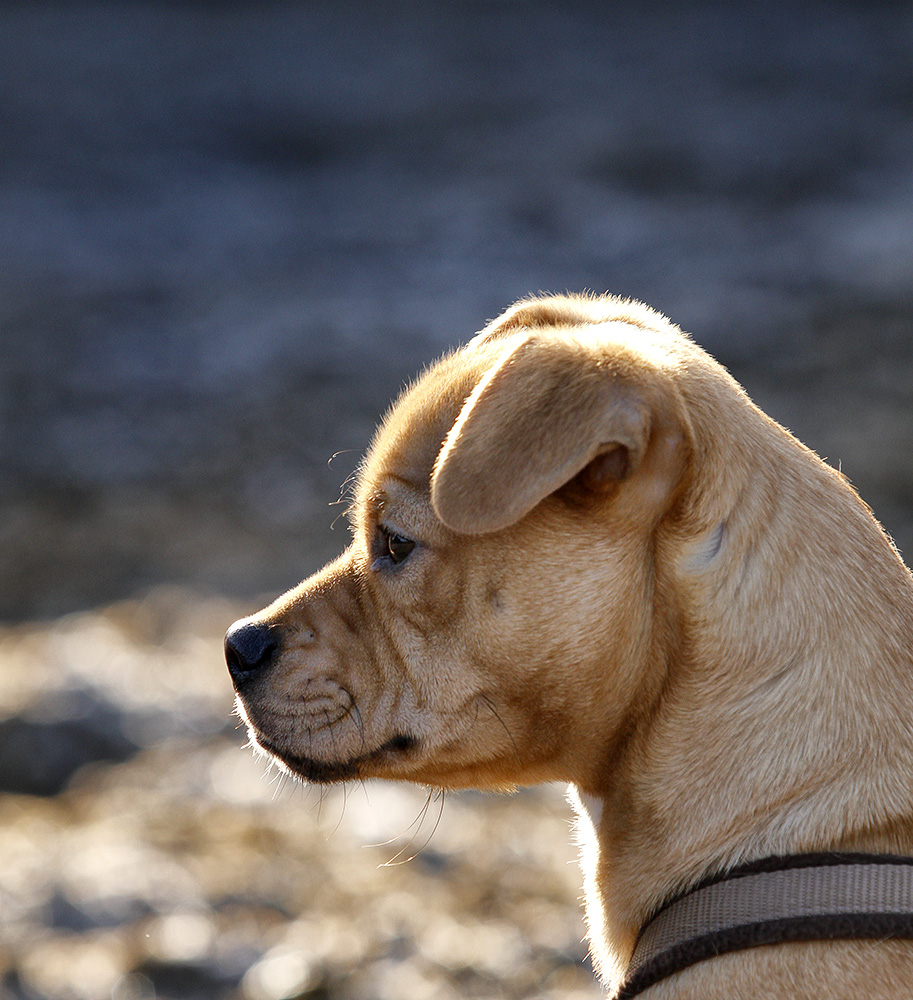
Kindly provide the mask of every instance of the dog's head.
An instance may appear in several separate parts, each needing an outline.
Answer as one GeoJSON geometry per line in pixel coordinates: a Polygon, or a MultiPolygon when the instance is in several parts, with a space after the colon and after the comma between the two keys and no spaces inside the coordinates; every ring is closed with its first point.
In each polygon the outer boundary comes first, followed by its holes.
{"type": "Polygon", "coordinates": [[[679,387],[682,373],[702,353],[682,333],[647,308],[621,300],[556,297],[520,303],[462,348],[433,366],[392,408],[362,466],[350,515],[354,540],[340,558],[259,613],[232,626],[225,643],[240,708],[254,742],[296,774],[318,783],[362,777],[397,778],[448,787],[500,788],[552,779],[576,781],[582,788],[661,686],[675,601],[663,596],[662,548],[681,538],[685,489],[696,441],[679,387]]]}

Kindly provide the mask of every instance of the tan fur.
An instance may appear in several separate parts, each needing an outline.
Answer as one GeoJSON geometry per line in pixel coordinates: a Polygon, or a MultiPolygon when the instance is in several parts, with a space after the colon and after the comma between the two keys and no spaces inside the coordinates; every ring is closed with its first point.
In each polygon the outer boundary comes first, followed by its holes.
{"type": "MultiPolygon", "coordinates": [[[[503,789],[551,779],[571,783],[578,811],[592,951],[610,992],[616,985],[644,916],[673,892],[734,863],[775,853],[857,848],[913,854],[913,580],[887,538],[846,480],[755,407],[726,371],[665,319],[642,305],[612,298],[553,297],[519,303],[461,350],[442,360],[405,393],[385,421],[361,470],[352,514],[354,541],[341,558],[250,620],[274,625],[282,643],[276,663],[238,700],[254,738],[299,773],[318,781],[373,776],[445,786],[503,789]],[[401,565],[384,560],[378,524],[419,544],[401,565]]],[[[643,994],[652,998],[899,997],[913,984],[913,944],[867,942],[771,946],[704,962],[643,994]]]]}

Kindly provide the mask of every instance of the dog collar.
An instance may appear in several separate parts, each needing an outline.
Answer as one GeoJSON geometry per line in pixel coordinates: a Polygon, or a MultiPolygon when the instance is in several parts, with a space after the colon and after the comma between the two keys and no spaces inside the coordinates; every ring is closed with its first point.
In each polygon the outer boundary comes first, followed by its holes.
{"type": "Polygon", "coordinates": [[[913,858],[888,855],[835,853],[774,857],[747,864],[709,878],[663,905],[642,927],[618,1000],[628,1000],[671,974],[716,955],[761,945],[810,940],[913,938],[913,858]]]}

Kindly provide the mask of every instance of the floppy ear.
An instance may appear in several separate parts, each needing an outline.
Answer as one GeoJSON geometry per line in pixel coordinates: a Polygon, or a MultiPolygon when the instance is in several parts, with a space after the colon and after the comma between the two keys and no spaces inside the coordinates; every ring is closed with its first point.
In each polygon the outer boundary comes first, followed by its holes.
{"type": "Polygon", "coordinates": [[[650,435],[650,413],[643,393],[631,378],[617,373],[580,344],[532,335],[507,350],[471,393],[442,447],[431,478],[431,502],[440,520],[453,530],[467,535],[491,532],[515,523],[546,497],[584,470],[583,485],[592,490],[608,490],[635,470],[643,457],[650,435]]]}

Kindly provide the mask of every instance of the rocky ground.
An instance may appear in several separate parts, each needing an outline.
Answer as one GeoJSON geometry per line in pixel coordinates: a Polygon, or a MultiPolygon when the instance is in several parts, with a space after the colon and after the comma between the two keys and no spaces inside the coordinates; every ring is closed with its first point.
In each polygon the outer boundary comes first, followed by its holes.
{"type": "Polygon", "coordinates": [[[219,643],[224,626],[269,594],[295,583],[345,544],[334,501],[389,400],[412,374],[518,297],[538,289],[605,289],[642,298],[671,315],[727,364],[760,404],[850,476],[906,553],[913,551],[913,24],[908,5],[887,3],[501,3],[18,3],[0,8],[0,678],[0,995],[22,1000],[489,997],[562,998],[598,996],[585,960],[578,874],[561,790],[548,788],[504,799],[467,795],[427,801],[421,792],[373,785],[320,796],[265,778],[235,729],[219,643]]]}

